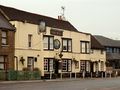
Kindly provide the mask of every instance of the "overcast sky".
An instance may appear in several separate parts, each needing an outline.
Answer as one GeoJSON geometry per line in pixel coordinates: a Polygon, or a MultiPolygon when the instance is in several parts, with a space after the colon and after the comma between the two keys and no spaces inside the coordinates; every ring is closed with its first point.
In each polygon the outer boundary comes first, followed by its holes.
{"type": "Polygon", "coordinates": [[[61,14],[61,6],[65,6],[65,15],[66,19],[70,22],[80,31],[90,33],[97,35],[102,35],[115,39],[120,39],[120,0],[0,0],[0,4],[3,5],[17,8],[23,10],[31,12],[36,13],[43,15],[52,17],[57,18],[57,16],[61,14]]]}

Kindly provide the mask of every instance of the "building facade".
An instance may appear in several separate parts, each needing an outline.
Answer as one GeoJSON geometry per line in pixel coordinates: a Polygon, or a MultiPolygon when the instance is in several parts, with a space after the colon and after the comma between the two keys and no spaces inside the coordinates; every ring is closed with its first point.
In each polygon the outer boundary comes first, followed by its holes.
{"type": "Polygon", "coordinates": [[[12,69],[14,69],[14,39],[15,29],[12,25],[12,24],[9,23],[8,19],[5,15],[1,9],[0,10],[0,70],[8,72],[7,71],[7,70],[12,69]]]}
{"type": "Polygon", "coordinates": [[[101,43],[101,45],[105,47],[106,51],[106,57],[107,61],[106,64],[108,69],[111,67],[112,70],[119,70],[120,68],[120,41],[119,40],[115,40],[102,36],[97,36],[96,34],[95,38],[101,43]]]}
{"type": "Polygon", "coordinates": [[[101,74],[106,72],[106,63],[105,65],[106,61],[106,52],[104,47],[97,41],[95,37],[91,35],[91,55],[92,67],[93,65],[92,71],[94,74],[97,73],[101,74]]]}
{"type": "MultiPolygon", "coordinates": [[[[84,72],[89,74],[95,70],[94,67],[96,67],[90,63],[93,61],[99,61],[104,64],[105,56],[104,58],[105,51],[103,55],[104,56],[97,57],[93,58],[97,53],[98,55],[99,56],[101,48],[94,52],[98,52],[91,55],[91,35],[87,33],[80,32],[70,23],[61,19],[56,19],[49,17],[44,16],[23,11],[8,7],[0,6],[0,7],[4,12],[10,19],[10,22],[16,27],[15,40],[15,70],[23,70],[27,68],[28,69],[32,71],[33,70],[37,68],[41,71],[42,76],[49,76],[51,73],[57,77],[59,77],[62,72],[63,77],[68,75],[68,76],[73,73],[81,74],[84,72]]],[[[104,65],[103,69],[98,69],[102,71],[105,71],[105,67],[104,65]]]]}

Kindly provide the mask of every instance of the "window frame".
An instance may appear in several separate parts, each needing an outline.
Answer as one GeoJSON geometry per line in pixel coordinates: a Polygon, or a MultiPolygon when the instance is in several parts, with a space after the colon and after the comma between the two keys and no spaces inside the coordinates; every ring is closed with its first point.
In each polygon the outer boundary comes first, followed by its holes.
{"type": "Polygon", "coordinates": [[[80,72],[86,71],[85,72],[90,72],[91,65],[90,65],[90,60],[80,60],[80,72]],[[84,63],[82,64],[82,63],[84,63]],[[84,65],[83,64],[84,64],[84,65]]]}
{"type": "Polygon", "coordinates": [[[45,50],[49,50],[53,51],[54,49],[54,36],[52,36],[44,35],[43,38],[43,49],[45,50]],[[47,41],[48,39],[47,44],[47,48],[44,48],[44,39],[45,37],[48,38],[47,41]],[[52,48],[50,47],[51,45],[50,39],[52,38],[53,39],[52,42],[52,48]]]}
{"type": "Polygon", "coordinates": [[[8,31],[6,30],[1,30],[1,46],[2,45],[8,45],[8,31]],[[3,34],[2,33],[5,32],[6,34],[6,36],[4,37],[2,36],[3,34]],[[3,41],[4,38],[6,40],[5,44],[3,44],[2,40],[3,41]]]}
{"type": "Polygon", "coordinates": [[[54,58],[44,58],[44,72],[47,72],[54,71],[54,58]],[[45,60],[47,60],[47,69],[45,71],[45,60]],[[53,65],[50,64],[52,63],[49,61],[53,61],[52,62],[53,65]],[[52,67],[52,71],[51,69],[51,65],[52,67]]]}
{"type": "Polygon", "coordinates": [[[33,71],[34,67],[34,57],[27,57],[27,68],[31,71],[33,71]],[[30,63],[32,64],[29,64],[29,59],[32,59],[30,63]],[[30,67],[29,68],[29,66],[30,66],[30,67]]]}
{"type": "Polygon", "coordinates": [[[72,52],[72,40],[71,38],[62,38],[62,52],[72,52]],[[64,40],[66,40],[67,44],[66,47],[67,47],[65,51],[64,49],[64,42],[63,44],[64,40]],[[71,46],[70,50],[69,48],[69,41],[71,42],[70,46],[71,44],[71,46]]]}
{"type": "Polygon", "coordinates": [[[0,55],[0,57],[3,57],[3,62],[0,61],[0,64],[3,64],[4,68],[5,69],[0,69],[1,70],[6,70],[7,68],[7,59],[8,61],[7,56],[3,55],[0,55]]]}
{"type": "Polygon", "coordinates": [[[32,46],[32,34],[28,34],[28,47],[31,48],[32,46]]]}
{"type": "Polygon", "coordinates": [[[62,72],[71,72],[72,70],[72,60],[70,59],[62,59],[62,68],[62,72]],[[63,70],[64,67],[63,66],[64,62],[63,61],[66,61],[66,70],[63,70]],[[70,66],[69,64],[70,61],[70,66]]]}
{"type": "Polygon", "coordinates": [[[90,54],[90,42],[88,41],[80,41],[80,52],[83,54],[90,54]],[[82,49],[83,51],[82,44],[82,43],[86,44],[85,45],[85,51],[83,53],[82,49]]]}

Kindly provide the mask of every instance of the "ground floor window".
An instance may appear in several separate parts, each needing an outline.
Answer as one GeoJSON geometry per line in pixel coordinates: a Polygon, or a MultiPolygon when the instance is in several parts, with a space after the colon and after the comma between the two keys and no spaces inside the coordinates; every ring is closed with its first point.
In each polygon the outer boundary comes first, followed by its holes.
{"type": "Polygon", "coordinates": [[[45,58],[44,61],[44,71],[50,72],[48,71],[53,71],[53,66],[54,62],[53,64],[54,59],[50,58],[45,58]]]}
{"type": "Polygon", "coordinates": [[[62,61],[62,71],[65,72],[70,72],[71,70],[72,64],[71,60],[65,59],[63,60],[62,61]]]}
{"type": "Polygon", "coordinates": [[[99,67],[98,64],[99,66],[98,62],[95,62],[95,71],[99,71],[99,67]]]}
{"type": "Polygon", "coordinates": [[[6,67],[6,63],[7,59],[6,61],[7,57],[5,56],[0,56],[0,70],[4,70],[8,67],[6,67]]]}
{"type": "Polygon", "coordinates": [[[85,71],[89,72],[90,70],[90,61],[88,60],[81,60],[80,63],[80,70],[81,72],[85,71]]]}
{"type": "Polygon", "coordinates": [[[104,63],[105,62],[101,61],[101,71],[104,71],[104,63]]]}

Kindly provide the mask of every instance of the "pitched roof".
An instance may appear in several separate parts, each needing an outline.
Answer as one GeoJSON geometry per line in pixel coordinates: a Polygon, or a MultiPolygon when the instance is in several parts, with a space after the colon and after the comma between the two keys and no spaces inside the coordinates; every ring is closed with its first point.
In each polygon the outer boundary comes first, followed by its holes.
{"type": "Polygon", "coordinates": [[[11,25],[13,24],[10,24],[8,20],[2,12],[2,10],[0,10],[0,29],[6,29],[11,30],[15,30],[15,28],[11,25]]]}
{"type": "Polygon", "coordinates": [[[118,53],[107,53],[107,59],[110,60],[120,60],[120,54],[118,53]]]}
{"type": "Polygon", "coordinates": [[[114,47],[120,47],[120,41],[119,40],[115,40],[102,36],[98,35],[94,35],[95,38],[99,41],[101,45],[105,46],[114,47]]]}
{"type": "Polygon", "coordinates": [[[97,41],[95,37],[91,35],[91,48],[94,49],[104,49],[104,47],[97,41]]]}
{"type": "Polygon", "coordinates": [[[16,21],[14,20],[19,21],[24,21],[22,22],[26,21],[26,22],[39,25],[40,20],[41,21],[45,21],[46,25],[50,27],[56,28],[63,29],[71,31],[79,32],[78,31],[72,24],[67,21],[60,20],[46,16],[36,14],[20,10],[13,8],[0,5],[0,7],[8,17],[9,17],[10,21],[16,21]]]}

